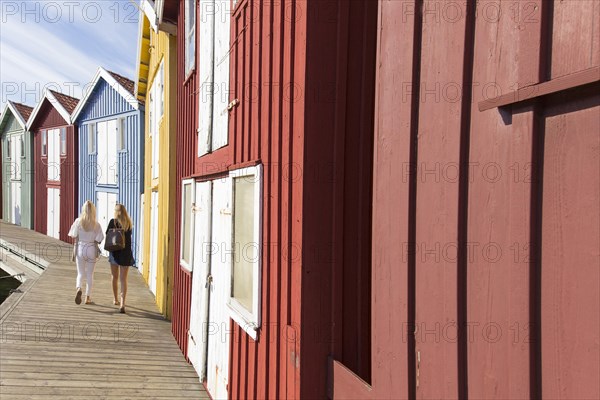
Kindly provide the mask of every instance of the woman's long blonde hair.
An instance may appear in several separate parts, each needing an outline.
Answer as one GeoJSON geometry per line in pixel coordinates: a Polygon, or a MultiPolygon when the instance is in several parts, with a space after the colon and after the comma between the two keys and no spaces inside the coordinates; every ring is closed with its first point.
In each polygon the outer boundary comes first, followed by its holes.
{"type": "Polygon", "coordinates": [[[122,229],[126,231],[131,230],[133,226],[132,222],[124,205],[120,204],[115,204],[114,218],[119,224],[122,229]]]}
{"type": "Polygon", "coordinates": [[[91,201],[87,200],[83,205],[81,211],[80,218],[79,216],[80,221],[80,225],[82,226],[85,231],[90,231],[94,229],[97,223],[96,218],[96,209],[94,205],[91,201]]]}

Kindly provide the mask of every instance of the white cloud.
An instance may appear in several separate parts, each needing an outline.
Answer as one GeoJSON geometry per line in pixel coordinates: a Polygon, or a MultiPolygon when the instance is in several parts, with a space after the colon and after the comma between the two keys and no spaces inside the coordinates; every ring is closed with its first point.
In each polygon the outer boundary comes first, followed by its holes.
{"type": "Polygon", "coordinates": [[[137,39],[137,25],[130,23],[129,15],[134,11],[128,1],[94,1],[30,2],[25,6],[20,2],[12,2],[13,7],[20,7],[20,12],[13,12],[14,8],[6,9],[7,1],[3,0],[0,28],[0,87],[2,108],[7,99],[22,102],[34,106],[45,86],[50,82],[52,88],[61,90],[66,94],[81,97],[86,85],[93,77],[98,66],[102,66],[133,78],[135,66],[137,39]],[[62,7],[61,18],[57,20],[56,10],[52,15],[50,7],[45,13],[41,7],[49,3],[58,4],[62,7]],[[33,11],[37,5],[38,13],[24,13],[25,8],[33,11]],[[94,9],[101,9],[100,18],[96,19],[94,9]]]}

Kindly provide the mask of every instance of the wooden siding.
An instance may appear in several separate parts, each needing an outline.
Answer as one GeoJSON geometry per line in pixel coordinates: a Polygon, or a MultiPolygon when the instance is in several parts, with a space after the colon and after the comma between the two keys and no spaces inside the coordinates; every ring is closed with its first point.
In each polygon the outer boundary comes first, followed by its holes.
{"type": "MultiPolygon", "coordinates": [[[[187,359],[188,335],[190,316],[192,281],[191,273],[182,268],[180,264],[181,229],[181,182],[184,177],[193,176],[195,171],[195,162],[197,158],[198,100],[198,77],[199,55],[200,51],[196,48],[196,66],[188,77],[185,73],[185,51],[184,14],[185,0],[179,0],[177,27],[178,31],[177,40],[177,120],[176,151],[178,158],[176,163],[175,190],[176,195],[175,200],[174,252],[173,256],[174,274],[172,331],[179,346],[187,359]]],[[[196,30],[198,36],[199,32],[198,24],[199,18],[196,18],[197,25],[196,30]]]]}
{"type": "Polygon", "coordinates": [[[60,206],[59,239],[72,244],[73,240],[67,235],[73,222],[78,215],[77,205],[78,201],[78,140],[75,126],[67,124],[57,110],[46,99],[36,118],[35,122],[31,128],[34,136],[33,145],[35,183],[34,187],[34,224],[36,232],[47,234],[47,187],[60,187],[60,206]],[[55,185],[47,181],[47,156],[41,156],[42,130],[57,128],[65,127],[67,136],[67,155],[61,156],[60,185],[55,185]]]}
{"type": "Polygon", "coordinates": [[[132,241],[134,248],[134,257],[138,262],[140,254],[138,249],[140,220],[142,212],[140,201],[140,195],[144,188],[144,113],[135,109],[113,88],[105,81],[101,79],[76,122],[78,127],[79,139],[79,166],[80,182],[78,198],[78,204],[79,210],[87,199],[96,202],[96,192],[111,188],[103,188],[97,184],[97,153],[89,154],[88,149],[89,140],[88,133],[90,124],[122,117],[126,118],[127,132],[125,150],[118,153],[118,183],[116,189],[117,201],[126,207],[133,222],[134,226],[132,241]]]}
{"type": "MultiPolygon", "coordinates": [[[[144,216],[143,260],[142,270],[145,280],[149,280],[150,240],[150,233],[152,229],[158,229],[156,302],[162,314],[167,318],[171,318],[173,288],[174,283],[173,270],[175,207],[175,164],[177,159],[175,150],[176,124],[176,91],[175,86],[177,82],[176,57],[176,38],[161,31],[157,33],[150,29],[146,16],[144,18],[144,30],[142,34],[149,39],[152,50],[148,62],[148,76],[147,91],[151,88],[156,73],[162,60],[164,63],[164,114],[159,127],[160,147],[160,171],[159,179],[151,179],[152,145],[149,135],[149,112],[145,112],[144,133],[144,177],[148,177],[144,181],[144,216]],[[160,209],[158,227],[150,227],[151,219],[150,209],[151,203],[151,196],[153,189],[159,192],[159,198],[158,202],[160,209]]],[[[146,90],[143,95],[139,94],[138,98],[147,103],[146,90]]],[[[141,55],[144,60],[146,55],[141,55]]]]}
{"type": "Polygon", "coordinates": [[[586,306],[599,303],[598,245],[600,241],[599,180],[600,75],[590,83],[563,88],[557,92],[522,101],[515,90],[599,67],[600,30],[591,22],[600,19],[600,7],[593,1],[539,1],[512,3],[490,2],[453,4],[455,15],[444,14],[445,1],[381,2],[379,13],[374,164],[373,223],[372,377],[370,383],[358,378],[339,359],[331,364],[331,397],[352,399],[437,398],[505,399],[510,398],[599,398],[599,316],[596,307],[586,306]],[[516,96],[501,107],[479,107],[507,94],[516,96]]]}

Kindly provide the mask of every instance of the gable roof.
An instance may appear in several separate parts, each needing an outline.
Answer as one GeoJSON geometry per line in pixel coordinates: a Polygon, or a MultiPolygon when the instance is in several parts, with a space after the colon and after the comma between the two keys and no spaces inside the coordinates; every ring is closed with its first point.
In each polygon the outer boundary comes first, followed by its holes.
{"type": "Polygon", "coordinates": [[[61,116],[69,125],[72,124],[71,114],[79,102],[77,98],[62,94],[53,90],[45,89],[42,97],[34,109],[27,121],[27,129],[29,130],[35,121],[40,111],[45,100],[48,100],[53,107],[58,111],[61,116]]]}
{"type": "Polygon", "coordinates": [[[23,121],[23,122],[22,126],[25,127],[26,123],[30,116],[34,108],[20,103],[14,102],[8,102],[10,103],[14,106],[16,110],[20,115],[23,121]]]}
{"type": "Polygon", "coordinates": [[[107,70],[102,67],[99,67],[92,81],[92,84],[85,94],[83,98],[74,109],[71,113],[72,115],[72,121],[76,121],[90,99],[100,81],[103,80],[113,89],[117,91],[121,97],[127,101],[135,110],[139,109],[140,103],[136,98],[134,94],[134,82],[118,74],[107,70]]]}
{"type": "Polygon", "coordinates": [[[33,109],[33,108],[23,104],[10,101],[7,102],[3,111],[0,115],[0,127],[4,122],[5,118],[8,114],[8,112],[12,113],[15,118],[19,124],[25,130],[27,126],[27,121],[33,109]]]}

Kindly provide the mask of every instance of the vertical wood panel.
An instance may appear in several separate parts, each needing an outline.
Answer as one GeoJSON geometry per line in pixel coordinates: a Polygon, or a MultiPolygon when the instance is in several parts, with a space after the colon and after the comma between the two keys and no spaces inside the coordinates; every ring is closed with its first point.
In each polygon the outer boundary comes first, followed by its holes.
{"type": "MultiPolygon", "coordinates": [[[[476,29],[475,65],[490,63],[490,69],[475,68],[473,81],[479,84],[474,90],[469,161],[474,167],[470,169],[468,242],[471,246],[468,262],[468,321],[470,325],[469,356],[469,395],[474,398],[526,398],[535,395],[532,365],[533,337],[536,328],[529,315],[534,304],[530,291],[531,286],[530,275],[534,266],[530,257],[532,228],[532,161],[534,130],[534,111],[531,106],[513,115],[510,124],[497,109],[482,113],[477,110],[475,105],[490,95],[484,89],[492,84],[504,91],[524,82],[538,82],[541,44],[542,2],[533,3],[521,5],[519,12],[530,11],[521,31],[514,28],[514,20],[510,18],[478,19],[476,29]],[[519,58],[519,63],[506,63],[502,60],[519,58]],[[497,46],[500,40],[509,45],[497,46]]],[[[510,15],[512,5],[506,3],[500,8],[501,15],[510,15]]]]}
{"type": "Polygon", "coordinates": [[[600,168],[600,98],[596,89],[594,94],[575,93],[566,99],[562,96],[546,111],[543,166],[543,189],[541,235],[541,269],[542,377],[542,394],[546,398],[592,399],[600,397],[600,385],[597,378],[600,374],[599,344],[600,320],[597,306],[600,302],[598,287],[600,280],[600,271],[598,267],[600,234],[600,211],[598,207],[598,198],[600,191],[600,179],[597,172],[600,168]]]}

